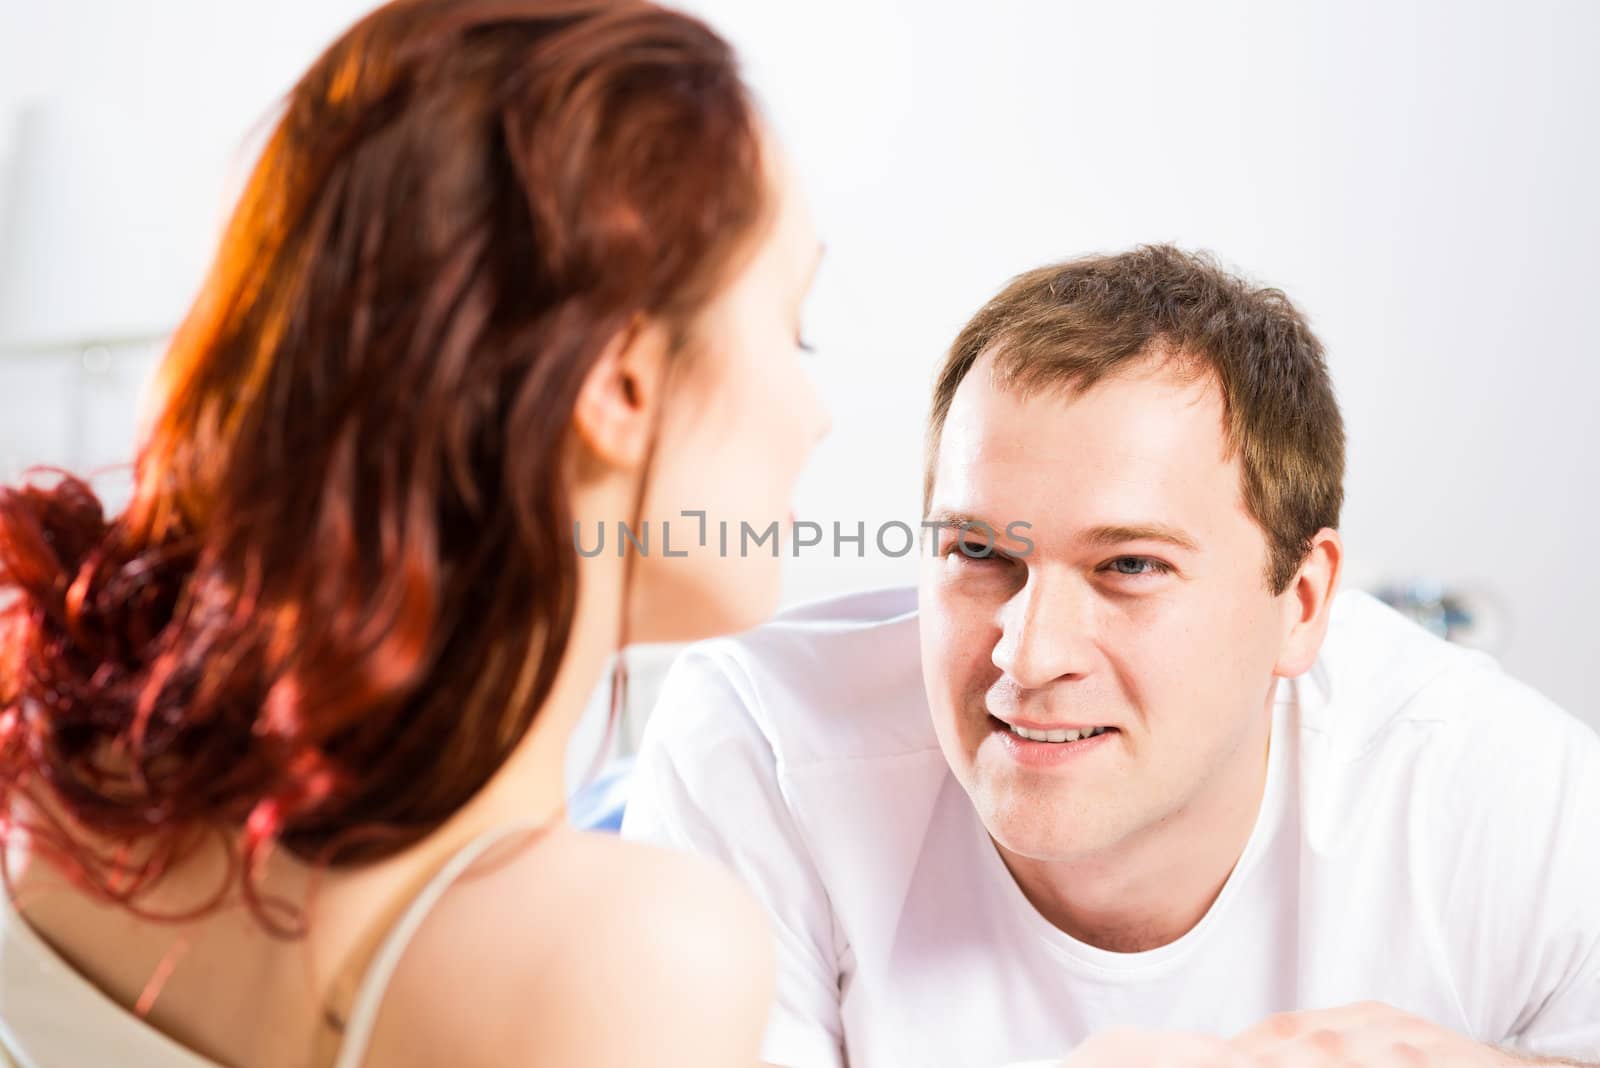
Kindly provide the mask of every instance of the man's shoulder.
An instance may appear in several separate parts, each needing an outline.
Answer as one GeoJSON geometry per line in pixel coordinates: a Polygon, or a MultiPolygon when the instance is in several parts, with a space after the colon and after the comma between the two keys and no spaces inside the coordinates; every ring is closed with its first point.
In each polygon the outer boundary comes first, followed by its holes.
{"type": "Polygon", "coordinates": [[[1553,818],[1573,790],[1586,790],[1584,780],[1600,777],[1600,735],[1531,686],[1507,673],[1493,657],[1443,640],[1368,594],[1352,591],[1339,595],[1324,648],[1311,672],[1296,681],[1304,758],[1321,766],[1308,783],[1343,784],[1352,796],[1377,797],[1391,788],[1404,790],[1407,803],[1457,815],[1484,805],[1505,815],[1494,822],[1513,827],[1521,820],[1553,818]]]}
{"type": "Polygon", "coordinates": [[[859,592],[807,603],[782,612],[770,622],[742,634],[698,643],[683,652],[670,670],[653,716],[652,730],[682,733],[759,732],[779,763],[788,768],[924,753],[937,748],[925,701],[921,673],[915,589],[898,587],[859,592]]]}
{"type": "MultiPolygon", "coordinates": [[[[801,606],[748,633],[697,644],[683,653],[666,676],[642,745],[623,835],[705,850],[731,862],[775,894],[768,905],[792,911],[815,908],[816,915],[847,917],[854,930],[892,930],[879,911],[904,898],[928,826],[950,774],[929,717],[922,684],[914,590],[880,590],[801,606]]],[[[816,935],[824,946],[832,935],[816,935]]]]}
{"type": "Polygon", "coordinates": [[[1443,968],[1439,978],[1477,1029],[1496,1035],[1520,1034],[1547,1004],[1593,1004],[1572,983],[1593,984],[1600,945],[1600,900],[1591,890],[1600,878],[1600,858],[1592,844],[1600,833],[1600,734],[1509,673],[1490,656],[1447,643],[1367,595],[1344,595],[1319,664],[1304,682],[1298,771],[1301,886],[1316,879],[1337,904],[1338,922],[1377,931],[1431,932],[1421,943],[1443,968]]]}
{"type": "Polygon", "coordinates": [[[1442,639],[1369,594],[1355,590],[1340,592],[1334,604],[1327,638],[1312,670],[1292,683],[1300,698],[1303,729],[1326,737],[1341,756],[1358,757],[1370,749],[1417,736],[1494,743],[1513,727],[1526,739],[1541,744],[1563,743],[1594,732],[1527,684],[1506,673],[1492,655],[1442,639]]]}

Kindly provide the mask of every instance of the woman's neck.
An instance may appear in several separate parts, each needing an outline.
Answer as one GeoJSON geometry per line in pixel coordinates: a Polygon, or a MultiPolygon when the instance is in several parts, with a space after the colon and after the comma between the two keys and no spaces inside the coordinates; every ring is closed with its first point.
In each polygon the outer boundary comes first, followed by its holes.
{"type": "Polygon", "coordinates": [[[621,630],[623,588],[621,560],[598,558],[580,560],[578,600],[566,651],[552,686],[524,738],[488,784],[429,839],[438,839],[437,849],[447,854],[489,829],[511,823],[538,823],[561,816],[565,806],[565,769],[570,739],[615,653],[621,630]]]}

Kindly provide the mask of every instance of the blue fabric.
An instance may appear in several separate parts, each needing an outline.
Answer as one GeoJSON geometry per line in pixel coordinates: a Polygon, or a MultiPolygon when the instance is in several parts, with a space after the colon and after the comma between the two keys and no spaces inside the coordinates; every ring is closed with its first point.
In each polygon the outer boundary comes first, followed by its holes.
{"type": "Polygon", "coordinates": [[[625,810],[634,762],[633,757],[624,757],[610,763],[590,782],[580,786],[568,800],[568,818],[573,827],[584,830],[614,833],[619,832],[625,810]]]}

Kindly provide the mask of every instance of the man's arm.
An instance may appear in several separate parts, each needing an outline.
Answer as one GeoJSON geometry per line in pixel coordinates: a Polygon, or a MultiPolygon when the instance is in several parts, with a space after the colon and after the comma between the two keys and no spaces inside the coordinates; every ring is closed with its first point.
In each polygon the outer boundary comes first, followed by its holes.
{"type": "Polygon", "coordinates": [[[1600,735],[1538,693],[1490,665],[1480,670],[1456,674],[1412,699],[1420,715],[1429,701],[1439,708],[1474,712],[1421,756],[1417,774],[1435,781],[1425,816],[1435,848],[1422,850],[1416,883],[1438,907],[1450,988],[1462,1015],[1453,1025],[1494,1047],[1513,1064],[1600,1063],[1600,892],[1600,746],[1600,735]]]}

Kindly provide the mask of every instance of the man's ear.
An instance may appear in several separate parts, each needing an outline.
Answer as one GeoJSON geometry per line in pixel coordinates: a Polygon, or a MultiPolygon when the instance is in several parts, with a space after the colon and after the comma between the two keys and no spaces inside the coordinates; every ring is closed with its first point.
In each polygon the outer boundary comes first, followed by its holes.
{"type": "Polygon", "coordinates": [[[1283,614],[1283,638],[1274,674],[1292,678],[1310,669],[1319,652],[1327,630],[1331,605],[1336,590],[1342,563],[1342,542],[1337,530],[1323,528],[1313,536],[1311,548],[1293,579],[1280,597],[1283,614]]]}
{"type": "Polygon", "coordinates": [[[589,454],[587,462],[609,468],[634,469],[643,465],[648,452],[666,384],[669,347],[665,329],[652,321],[639,320],[613,337],[583,380],[572,415],[572,429],[589,454]]]}

